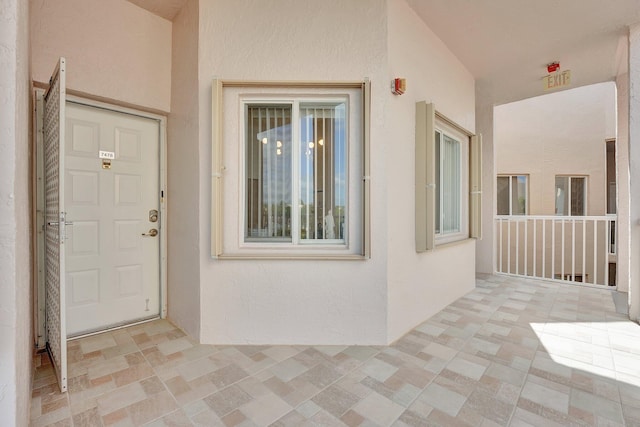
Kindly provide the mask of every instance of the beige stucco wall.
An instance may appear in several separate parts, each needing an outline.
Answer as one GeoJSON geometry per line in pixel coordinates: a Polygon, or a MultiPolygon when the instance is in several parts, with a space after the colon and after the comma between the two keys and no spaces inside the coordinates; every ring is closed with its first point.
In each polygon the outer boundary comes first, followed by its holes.
{"type": "Polygon", "coordinates": [[[471,75],[402,0],[344,1],[325,2],[282,0],[267,3],[190,0],[172,24],[122,0],[105,4],[96,0],[35,0],[32,28],[34,79],[45,81],[57,56],[67,56],[71,89],[151,109],[170,111],[168,128],[169,278],[169,318],[207,343],[282,343],[379,344],[389,342],[473,287],[475,241],[469,241],[420,256],[415,253],[413,223],[413,142],[415,101],[426,99],[436,103],[440,111],[468,129],[474,129],[474,81],[471,75]],[[371,143],[372,195],[371,199],[372,259],[364,261],[226,261],[211,259],[211,82],[214,77],[229,79],[286,80],[372,80],[371,143]],[[415,87],[405,98],[394,98],[389,91],[390,78],[405,75],[415,87]],[[281,21],[286,14],[287,25],[264,25],[281,21]],[[444,292],[439,286],[445,281],[448,285],[444,292]]]}
{"type": "Polygon", "coordinates": [[[0,11],[0,153],[3,165],[0,169],[0,426],[26,426],[29,422],[32,335],[30,295],[31,283],[29,223],[30,219],[29,196],[29,137],[30,133],[29,76],[29,3],[17,0],[3,1],[0,11]]]}
{"type": "Polygon", "coordinates": [[[403,96],[392,95],[388,89],[382,95],[387,98],[385,158],[388,172],[386,182],[388,285],[388,319],[389,337],[394,340],[475,287],[475,251],[476,241],[472,239],[423,253],[415,252],[415,104],[419,101],[434,102],[437,110],[463,127],[473,132],[475,128],[475,81],[471,74],[403,0],[390,0],[388,6],[388,22],[389,80],[394,77],[406,77],[408,87],[403,96]]]}
{"type": "Polygon", "coordinates": [[[200,88],[198,95],[200,102],[200,267],[202,319],[201,339],[205,342],[228,343],[283,343],[366,344],[387,342],[386,317],[387,305],[386,282],[386,211],[384,184],[386,178],[384,108],[388,85],[386,39],[386,0],[341,1],[279,0],[260,2],[215,0],[200,3],[200,58],[199,62],[200,88]],[[225,79],[284,80],[361,80],[371,78],[373,91],[371,140],[372,186],[372,259],[365,261],[248,260],[240,261],[210,259],[211,205],[211,82],[214,77],[225,79]]]}
{"type": "Polygon", "coordinates": [[[608,82],[546,95],[495,107],[494,120],[494,140],[496,155],[496,174],[529,174],[529,214],[534,215],[555,215],[555,175],[566,175],[587,176],[587,215],[606,215],[606,139],[616,138],[615,108],[615,83],[608,82]]]}
{"type": "Polygon", "coordinates": [[[637,89],[640,85],[640,23],[630,27],[629,38],[629,69],[628,92],[629,117],[628,122],[629,152],[630,196],[629,201],[630,243],[629,248],[630,268],[629,295],[629,312],[630,318],[636,321],[640,321],[640,263],[636,261],[640,258],[640,135],[640,94],[637,89]]]}
{"type": "Polygon", "coordinates": [[[200,333],[200,277],[199,262],[200,258],[198,200],[199,176],[197,167],[199,152],[198,138],[199,134],[198,65],[198,0],[189,0],[173,21],[172,79],[171,110],[168,121],[168,228],[168,317],[194,337],[198,337],[200,333]]]}
{"type": "Polygon", "coordinates": [[[630,222],[629,218],[630,212],[629,152],[629,73],[625,72],[617,77],[616,81],[617,93],[617,128],[616,151],[617,175],[617,214],[618,218],[617,255],[618,291],[629,292],[629,278],[630,260],[629,255],[630,233],[630,222]]]}
{"type": "Polygon", "coordinates": [[[63,55],[67,61],[67,84],[69,89],[150,109],[168,112],[170,108],[171,84],[171,22],[159,17],[124,0],[31,0],[32,74],[34,81],[47,83],[58,58],[63,55]]]}

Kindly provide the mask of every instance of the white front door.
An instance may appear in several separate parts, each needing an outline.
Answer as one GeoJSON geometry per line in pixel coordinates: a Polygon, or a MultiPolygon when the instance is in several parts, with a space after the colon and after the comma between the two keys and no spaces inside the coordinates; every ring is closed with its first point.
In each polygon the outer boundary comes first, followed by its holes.
{"type": "Polygon", "coordinates": [[[158,316],[160,312],[160,233],[160,162],[160,123],[156,120],[68,101],[66,109],[65,168],[65,196],[67,216],[66,275],[67,291],[66,295],[67,333],[69,337],[158,316]]]}

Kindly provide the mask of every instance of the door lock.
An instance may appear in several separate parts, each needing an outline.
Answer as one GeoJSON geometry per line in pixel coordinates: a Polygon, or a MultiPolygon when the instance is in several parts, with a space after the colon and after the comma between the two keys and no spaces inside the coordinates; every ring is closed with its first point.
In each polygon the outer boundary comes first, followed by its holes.
{"type": "Polygon", "coordinates": [[[158,230],[154,228],[152,229],[151,229],[146,233],[142,233],[142,236],[147,236],[154,237],[158,235],[158,230]]]}
{"type": "Polygon", "coordinates": [[[158,211],[156,210],[150,210],[149,213],[149,221],[154,223],[158,221],[158,211]]]}

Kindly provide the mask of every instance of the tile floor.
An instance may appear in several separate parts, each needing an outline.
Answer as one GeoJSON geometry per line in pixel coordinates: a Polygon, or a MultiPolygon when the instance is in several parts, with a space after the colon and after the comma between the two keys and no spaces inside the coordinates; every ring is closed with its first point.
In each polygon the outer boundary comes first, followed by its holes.
{"type": "Polygon", "coordinates": [[[562,426],[567,425],[640,426],[640,327],[616,311],[611,291],[497,276],[477,280],[477,288],[413,330],[391,346],[222,346],[200,345],[164,319],[69,342],[69,392],[60,395],[47,356],[36,356],[31,412],[33,426],[193,426],[437,426],[562,426]]]}

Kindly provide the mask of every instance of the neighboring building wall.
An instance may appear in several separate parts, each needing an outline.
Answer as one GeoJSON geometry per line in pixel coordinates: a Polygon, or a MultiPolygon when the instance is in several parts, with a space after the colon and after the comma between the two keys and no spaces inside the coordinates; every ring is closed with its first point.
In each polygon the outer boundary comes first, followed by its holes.
{"type": "Polygon", "coordinates": [[[30,389],[31,383],[31,361],[33,345],[30,297],[31,281],[31,257],[29,231],[30,220],[29,185],[29,138],[30,134],[29,55],[29,3],[21,0],[6,0],[0,8],[0,153],[2,160],[0,171],[0,426],[25,426],[29,424],[30,389]]]}
{"type": "MultiPolygon", "coordinates": [[[[215,343],[350,344],[382,344],[387,342],[386,240],[387,208],[385,193],[388,166],[385,157],[389,142],[386,138],[384,108],[388,94],[386,15],[386,0],[356,1],[329,0],[321,2],[305,0],[281,0],[266,2],[233,2],[218,0],[200,3],[200,221],[202,341],[215,343]],[[248,260],[238,261],[210,259],[211,206],[211,82],[214,77],[225,79],[283,80],[362,80],[368,76],[372,82],[371,159],[371,200],[372,259],[364,261],[248,260]]],[[[395,165],[398,170],[409,165],[395,165]]]]}
{"type": "Polygon", "coordinates": [[[171,107],[168,123],[168,263],[168,317],[194,337],[200,337],[200,259],[198,202],[199,188],[199,148],[198,144],[199,128],[198,71],[198,0],[189,0],[173,21],[172,78],[171,107]]]}
{"type": "Polygon", "coordinates": [[[616,138],[615,107],[615,84],[608,82],[551,94],[495,107],[495,128],[496,174],[529,174],[529,215],[555,215],[555,175],[587,175],[587,215],[606,215],[606,139],[616,138]]]}
{"type": "MultiPolygon", "coordinates": [[[[587,203],[586,216],[601,216],[606,214],[607,204],[607,167],[606,140],[616,138],[616,102],[615,83],[608,82],[541,96],[495,107],[495,131],[496,175],[528,175],[528,214],[533,215],[555,215],[555,176],[560,175],[587,176],[587,203]]],[[[497,242],[503,253],[495,256],[499,271],[524,274],[525,265],[529,274],[533,272],[534,254],[537,259],[535,275],[543,276],[543,257],[546,264],[545,277],[553,278],[557,275],[576,273],[588,282],[605,283],[605,274],[608,274],[606,248],[601,245],[607,241],[605,224],[601,223],[598,229],[596,255],[593,255],[594,234],[591,223],[587,225],[583,248],[582,224],[578,222],[575,237],[575,250],[578,255],[575,260],[569,256],[561,258],[563,240],[559,238],[562,228],[556,225],[555,252],[557,256],[551,269],[553,252],[551,224],[547,224],[547,236],[543,243],[541,222],[535,239],[531,223],[525,239],[523,224],[519,229],[520,243],[529,242],[526,261],[524,249],[516,256],[512,245],[509,258],[508,228],[506,224],[494,232],[502,236],[502,242],[497,242]],[[537,249],[535,255],[533,250],[534,240],[537,249]],[[586,253],[583,267],[583,249],[586,253]],[[562,267],[561,259],[565,260],[562,267]]],[[[571,253],[573,247],[569,240],[564,242],[566,252],[571,253]]],[[[511,227],[511,245],[516,241],[515,228],[511,227]]],[[[571,226],[566,232],[573,236],[571,226]]]]}
{"type": "Polygon", "coordinates": [[[388,333],[390,341],[396,339],[450,303],[473,289],[475,285],[475,240],[471,239],[423,253],[415,253],[415,104],[419,101],[433,102],[437,110],[471,132],[475,130],[475,82],[471,74],[403,0],[390,0],[388,6],[389,80],[394,77],[407,77],[407,92],[401,96],[393,96],[388,88],[381,95],[387,99],[385,154],[387,174],[386,184],[388,289],[388,333]]]}
{"type": "Polygon", "coordinates": [[[101,1],[97,0],[33,0],[31,4],[32,76],[35,82],[47,83],[59,56],[67,58],[67,84],[69,89],[150,109],[168,112],[170,107],[171,85],[171,22],[159,17],[124,0],[101,1]]]}

